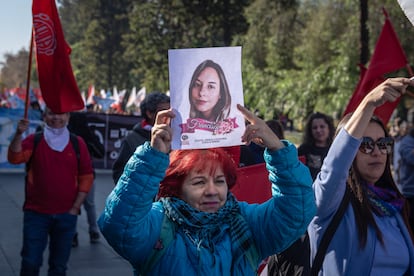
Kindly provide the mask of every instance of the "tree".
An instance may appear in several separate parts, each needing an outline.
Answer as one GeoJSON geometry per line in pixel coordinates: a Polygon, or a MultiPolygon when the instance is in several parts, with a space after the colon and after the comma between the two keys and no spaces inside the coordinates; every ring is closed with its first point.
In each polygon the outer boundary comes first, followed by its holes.
{"type": "Polygon", "coordinates": [[[134,61],[130,76],[136,79],[141,79],[148,90],[157,90],[164,91],[168,90],[168,49],[181,48],[225,46],[230,46],[233,36],[246,31],[247,25],[243,15],[243,8],[250,2],[245,0],[241,1],[228,0],[220,1],[204,1],[177,0],[173,1],[140,1],[135,3],[130,16],[130,33],[124,36],[126,48],[125,59],[134,61]]]}
{"type": "MultiPolygon", "coordinates": [[[[178,0],[141,1],[125,0],[116,1],[104,0],[59,0],[59,11],[66,39],[72,48],[71,61],[79,87],[84,90],[92,83],[98,88],[146,86],[147,90],[168,91],[168,49],[241,45],[243,49],[242,63],[245,104],[254,110],[258,110],[264,118],[269,119],[283,112],[299,123],[311,112],[318,111],[338,117],[349,99],[359,79],[359,63],[368,63],[384,21],[382,7],[386,8],[409,61],[414,59],[414,28],[405,16],[395,0],[360,0],[360,6],[351,0],[224,0],[220,1],[178,0]]],[[[24,82],[25,76],[19,82],[24,82]]]]}
{"type": "Polygon", "coordinates": [[[129,73],[131,69],[131,62],[123,58],[125,47],[122,43],[122,36],[129,31],[129,26],[128,13],[133,1],[129,0],[121,0],[117,1],[105,0],[93,0],[89,1],[71,0],[60,0],[61,5],[59,11],[61,15],[67,41],[72,47],[72,54],[71,58],[76,78],[79,86],[85,89],[91,84],[108,89],[114,86],[123,87],[132,86],[129,73]]]}
{"type": "MultiPolygon", "coordinates": [[[[26,87],[27,80],[27,76],[29,57],[29,52],[23,48],[14,55],[12,54],[5,54],[5,61],[4,65],[1,70],[0,79],[4,86],[8,88],[22,87],[26,87]]],[[[35,71],[35,63],[36,62],[32,61],[31,78],[31,87],[37,87],[37,75],[35,71]]]]}

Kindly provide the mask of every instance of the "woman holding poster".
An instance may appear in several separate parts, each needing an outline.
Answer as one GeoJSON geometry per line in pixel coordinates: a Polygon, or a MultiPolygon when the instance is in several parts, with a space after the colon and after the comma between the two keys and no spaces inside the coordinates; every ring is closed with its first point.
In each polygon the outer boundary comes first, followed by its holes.
{"type": "Polygon", "coordinates": [[[284,250],[304,233],[315,212],[315,205],[312,188],[312,180],[308,169],[299,161],[295,145],[285,140],[281,141],[265,122],[241,105],[237,105],[238,110],[249,122],[244,133],[239,139],[244,143],[257,143],[265,147],[264,155],[273,192],[273,197],[261,204],[250,204],[237,200],[230,190],[237,182],[237,166],[230,155],[222,148],[195,149],[189,150],[170,150],[173,132],[169,122],[178,115],[172,109],[161,111],[157,114],[156,122],[151,131],[151,141],[139,146],[129,160],[117,185],[108,197],[105,209],[98,222],[101,231],[109,243],[121,256],[129,261],[135,270],[135,275],[256,275],[259,264],[268,256],[284,250]]]}

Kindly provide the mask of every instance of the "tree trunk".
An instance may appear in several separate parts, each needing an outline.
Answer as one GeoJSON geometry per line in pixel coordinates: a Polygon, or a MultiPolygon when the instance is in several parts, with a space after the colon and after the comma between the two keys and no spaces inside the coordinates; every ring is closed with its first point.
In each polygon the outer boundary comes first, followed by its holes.
{"type": "Polygon", "coordinates": [[[360,53],[360,64],[364,65],[368,62],[369,58],[369,34],[367,26],[368,14],[368,0],[360,0],[360,53]]]}

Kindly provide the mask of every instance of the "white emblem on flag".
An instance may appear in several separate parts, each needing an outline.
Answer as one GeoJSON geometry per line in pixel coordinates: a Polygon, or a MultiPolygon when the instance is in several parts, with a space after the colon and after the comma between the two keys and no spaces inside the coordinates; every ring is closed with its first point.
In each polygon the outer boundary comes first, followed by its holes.
{"type": "Polygon", "coordinates": [[[36,48],[38,54],[53,55],[57,45],[57,43],[55,35],[55,31],[53,22],[47,14],[40,13],[33,16],[33,23],[35,36],[36,48]]]}

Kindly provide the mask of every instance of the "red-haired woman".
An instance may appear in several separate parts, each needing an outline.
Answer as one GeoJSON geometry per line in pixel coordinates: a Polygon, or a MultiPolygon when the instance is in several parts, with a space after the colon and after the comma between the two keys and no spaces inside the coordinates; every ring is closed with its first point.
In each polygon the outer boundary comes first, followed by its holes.
{"type": "Polygon", "coordinates": [[[152,133],[151,141],[139,146],[129,161],[114,191],[109,195],[105,209],[98,222],[104,236],[114,249],[131,263],[136,274],[147,275],[254,275],[261,260],[286,248],[303,234],[315,211],[315,205],[311,185],[312,181],[308,170],[298,159],[296,147],[287,141],[281,141],[265,123],[245,108],[237,106],[249,122],[242,140],[247,143],[254,142],[259,143],[266,147],[265,158],[269,172],[269,178],[272,183],[273,197],[263,204],[251,204],[237,201],[229,190],[236,182],[237,176],[235,163],[223,148],[171,151],[171,136],[170,119],[175,116],[172,110],[159,112],[152,133]],[[158,192],[159,199],[156,203],[152,201],[158,192]]]}

